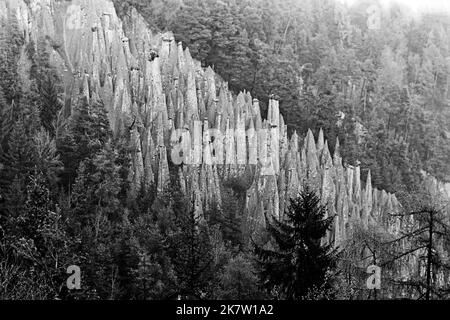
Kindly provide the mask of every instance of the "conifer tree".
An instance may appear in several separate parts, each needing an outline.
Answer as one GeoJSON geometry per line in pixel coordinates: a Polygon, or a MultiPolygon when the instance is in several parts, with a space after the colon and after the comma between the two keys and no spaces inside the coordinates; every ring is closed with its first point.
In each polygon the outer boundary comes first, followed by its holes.
{"type": "Polygon", "coordinates": [[[40,118],[43,127],[53,136],[55,136],[55,129],[54,124],[58,111],[61,111],[62,105],[59,96],[61,89],[59,84],[60,80],[55,69],[51,66],[50,57],[47,40],[43,38],[39,38],[36,46],[34,41],[30,41],[27,46],[28,58],[31,62],[30,74],[29,74],[32,86],[37,96],[36,98],[38,106],[40,118]]]}
{"type": "Polygon", "coordinates": [[[98,223],[103,218],[110,220],[118,219],[119,207],[119,201],[117,198],[120,188],[121,180],[119,176],[119,167],[114,163],[117,156],[116,152],[108,144],[92,159],[87,159],[81,162],[77,174],[77,178],[73,188],[72,201],[72,211],[77,224],[82,228],[93,224],[97,234],[99,226],[98,223]]]}
{"type": "Polygon", "coordinates": [[[76,179],[71,194],[71,205],[66,214],[68,221],[68,234],[75,239],[72,250],[77,253],[77,261],[85,272],[85,280],[86,286],[84,291],[73,297],[79,299],[94,296],[104,299],[119,297],[119,289],[116,285],[118,281],[117,266],[114,260],[114,248],[115,242],[120,240],[122,236],[120,226],[127,217],[122,216],[123,210],[117,197],[120,190],[121,180],[119,176],[119,168],[115,162],[117,154],[107,143],[97,154],[82,161],[79,166],[76,179]]]}
{"type": "Polygon", "coordinates": [[[241,253],[235,257],[231,258],[228,263],[224,268],[223,272],[219,277],[219,287],[217,290],[217,295],[219,299],[238,300],[258,299],[262,299],[264,295],[260,288],[260,281],[257,275],[256,269],[251,258],[241,253]]]}
{"type": "Polygon", "coordinates": [[[26,124],[24,118],[20,117],[16,122],[8,139],[8,149],[2,161],[7,168],[6,174],[10,177],[7,181],[11,181],[15,177],[19,177],[20,179],[24,179],[33,172],[36,158],[36,151],[33,142],[26,129],[26,124]]]}
{"type": "MultiPolygon", "coordinates": [[[[17,199],[21,201],[21,205],[16,205],[14,209],[10,211],[4,224],[5,237],[4,239],[11,250],[7,252],[2,252],[7,258],[16,257],[10,261],[17,269],[19,273],[21,269],[29,278],[30,285],[37,289],[32,290],[40,291],[41,299],[53,299],[58,293],[60,285],[65,277],[65,271],[59,267],[68,264],[68,239],[65,232],[65,222],[62,218],[60,211],[51,199],[45,176],[40,172],[36,171],[28,179],[25,194],[21,194],[23,190],[15,180],[11,189],[15,194],[10,193],[7,199],[11,210],[17,199]]],[[[39,298],[35,296],[30,298],[39,298]]]]}
{"type": "Polygon", "coordinates": [[[64,170],[61,176],[61,181],[66,188],[75,182],[77,169],[82,161],[86,159],[91,158],[97,154],[108,141],[112,138],[112,134],[107,116],[106,110],[102,101],[95,101],[90,105],[86,99],[81,99],[70,119],[66,130],[62,136],[58,138],[57,143],[58,150],[64,165],[64,170]]]}
{"type": "Polygon", "coordinates": [[[268,229],[270,235],[273,240],[273,249],[267,248],[255,245],[255,250],[261,269],[262,280],[268,290],[279,290],[281,298],[291,300],[297,300],[305,298],[311,290],[321,287],[325,284],[327,275],[334,267],[336,259],[335,252],[332,248],[333,244],[321,244],[322,239],[330,228],[334,217],[326,218],[326,208],[321,205],[319,197],[307,186],[296,199],[291,199],[290,205],[285,214],[287,219],[285,223],[275,219],[269,224],[268,229]]]}
{"type": "Polygon", "coordinates": [[[133,225],[133,234],[136,239],[136,245],[138,262],[131,271],[131,282],[134,284],[135,290],[132,296],[136,299],[164,299],[171,295],[175,291],[177,286],[176,277],[173,266],[168,254],[169,244],[167,237],[162,234],[157,225],[155,225],[151,216],[142,216],[137,219],[133,225]]]}
{"type": "Polygon", "coordinates": [[[45,129],[41,128],[41,130],[35,134],[33,138],[33,142],[35,146],[36,154],[36,169],[44,174],[50,187],[55,185],[58,180],[58,174],[62,169],[62,163],[56,149],[56,141],[50,137],[50,135],[45,129]]]}
{"type": "Polygon", "coordinates": [[[207,227],[202,220],[200,216],[196,216],[195,211],[191,209],[186,211],[178,217],[176,230],[170,238],[170,256],[174,265],[174,269],[178,280],[178,294],[182,296],[191,298],[202,299],[206,297],[210,288],[209,284],[213,277],[213,260],[211,243],[207,227]]]}
{"type": "Polygon", "coordinates": [[[12,117],[13,113],[12,110],[11,105],[8,104],[1,88],[0,89],[0,158],[5,151],[6,153],[8,138],[10,133],[14,122],[12,117]]]}
{"type": "Polygon", "coordinates": [[[0,88],[2,88],[8,103],[13,101],[17,102],[20,98],[20,94],[19,78],[17,64],[20,57],[20,49],[24,42],[23,35],[19,29],[17,18],[12,12],[8,12],[8,18],[1,18],[0,23],[0,88]]]}
{"type": "Polygon", "coordinates": [[[62,104],[58,95],[58,89],[54,80],[50,76],[45,76],[41,83],[39,88],[40,98],[40,117],[42,125],[53,137],[56,134],[55,129],[54,122],[56,118],[57,114],[62,108],[62,104]]]}

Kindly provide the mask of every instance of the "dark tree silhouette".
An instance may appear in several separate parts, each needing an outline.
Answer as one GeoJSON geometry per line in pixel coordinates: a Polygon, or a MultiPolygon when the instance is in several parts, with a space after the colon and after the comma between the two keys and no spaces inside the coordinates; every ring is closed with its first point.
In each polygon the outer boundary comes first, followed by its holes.
{"type": "Polygon", "coordinates": [[[255,244],[255,251],[261,267],[261,275],[265,285],[270,290],[277,288],[281,291],[281,296],[286,299],[298,300],[304,298],[313,289],[325,286],[327,272],[335,266],[336,254],[332,244],[321,244],[321,241],[331,227],[334,217],[326,218],[326,208],[320,204],[320,199],[312,190],[307,187],[301,193],[298,198],[292,199],[286,213],[287,220],[282,222],[275,219],[267,226],[273,241],[264,247],[255,244]],[[272,243],[274,248],[269,249],[272,243]]]}

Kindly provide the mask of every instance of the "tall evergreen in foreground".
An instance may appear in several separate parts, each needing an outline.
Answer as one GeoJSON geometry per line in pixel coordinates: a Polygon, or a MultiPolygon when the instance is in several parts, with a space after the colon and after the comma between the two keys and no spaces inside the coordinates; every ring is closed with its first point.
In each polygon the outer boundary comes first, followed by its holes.
{"type": "Polygon", "coordinates": [[[268,230],[273,241],[263,248],[255,244],[255,250],[261,269],[261,276],[267,289],[278,292],[279,298],[290,300],[300,300],[319,288],[327,288],[327,273],[334,268],[336,257],[331,244],[321,244],[321,240],[331,227],[334,217],[326,218],[326,208],[321,206],[319,197],[307,187],[301,193],[297,199],[291,199],[290,205],[286,211],[287,221],[279,221],[275,219],[268,225],[268,230]]]}
{"type": "Polygon", "coordinates": [[[170,237],[169,254],[174,265],[174,269],[178,280],[178,294],[183,297],[198,299],[206,298],[211,288],[211,282],[214,276],[214,260],[211,241],[207,226],[202,220],[201,216],[197,215],[194,209],[188,207],[177,217],[176,226],[176,230],[170,237]]]}

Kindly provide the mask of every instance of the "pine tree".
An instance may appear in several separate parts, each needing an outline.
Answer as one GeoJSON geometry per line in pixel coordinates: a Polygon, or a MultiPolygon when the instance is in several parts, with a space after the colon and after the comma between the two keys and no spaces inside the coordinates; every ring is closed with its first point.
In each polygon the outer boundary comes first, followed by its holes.
{"type": "Polygon", "coordinates": [[[30,74],[29,74],[33,89],[37,96],[36,98],[41,122],[44,128],[53,136],[55,136],[55,131],[54,122],[57,116],[57,112],[61,110],[62,106],[59,96],[61,89],[59,84],[60,80],[55,69],[51,66],[47,40],[44,38],[39,38],[37,44],[37,46],[32,40],[28,43],[27,48],[28,58],[31,62],[30,74]]]}
{"type": "Polygon", "coordinates": [[[57,153],[56,142],[43,127],[39,132],[37,132],[33,138],[33,142],[35,147],[36,153],[36,169],[44,174],[50,187],[51,186],[55,187],[58,180],[58,175],[62,168],[62,163],[58,154],[57,153]]]}
{"type": "Polygon", "coordinates": [[[81,162],[77,174],[77,178],[73,187],[72,202],[72,211],[75,224],[81,228],[91,225],[95,230],[96,235],[99,231],[99,227],[100,220],[104,218],[110,220],[120,219],[119,212],[120,212],[119,201],[117,197],[120,190],[121,180],[119,176],[119,168],[115,162],[117,155],[115,151],[107,144],[93,159],[87,159],[81,162]]]}
{"type": "Polygon", "coordinates": [[[3,153],[6,152],[8,147],[7,144],[10,132],[11,132],[14,121],[13,120],[13,113],[11,105],[8,104],[1,88],[0,89],[0,157],[2,157],[3,153]]]}
{"type": "Polygon", "coordinates": [[[6,173],[9,178],[7,181],[11,181],[16,176],[22,179],[24,179],[33,172],[36,159],[36,150],[31,138],[26,129],[26,124],[24,118],[20,117],[15,123],[8,140],[8,149],[2,160],[7,169],[6,173]]]}
{"type": "Polygon", "coordinates": [[[260,288],[260,283],[255,266],[253,264],[251,258],[243,254],[239,254],[231,259],[225,267],[219,278],[220,283],[217,292],[218,299],[231,300],[243,300],[262,299],[264,295],[260,288]]]}
{"type": "Polygon", "coordinates": [[[243,218],[242,213],[244,209],[245,205],[246,192],[248,187],[248,182],[245,176],[241,178],[229,178],[222,183],[221,194],[222,202],[220,206],[214,205],[204,214],[208,221],[208,225],[212,227],[217,226],[221,231],[223,239],[228,246],[235,247],[244,247],[248,242],[243,231],[243,218]]]}
{"type": "Polygon", "coordinates": [[[193,209],[186,211],[177,218],[177,230],[170,238],[170,256],[174,265],[174,269],[178,280],[178,294],[182,296],[186,296],[191,298],[202,299],[207,295],[210,288],[209,284],[213,277],[213,262],[212,249],[207,227],[202,221],[200,217],[196,215],[193,209]]]}
{"type": "Polygon", "coordinates": [[[102,101],[95,101],[90,105],[86,99],[81,99],[69,121],[66,130],[57,141],[57,147],[62,160],[64,164],[64,170],[61,176],[61,181],[64,186],[68,187],[75,182],[78,167],[83,160],[94,157],[112,137],[112,134],[107,116],[107,113],[102,101]]]}
{"type": "Polygon", "coordinates": [[[171,295],[171,293],[176,291],[177,286],[176,277],[173,266],[168,254],[168,243],[167,238],[160,231],[158,227],[150,216],[142,216],[133,223],[133,233],[137,243],[136,248],[138,251],[138,262],[132,270],[131,276],[131,281],[134,285],[133,299],[164,299],[171,295]]]}
{"type": "Polygon", "coordinates": [[[54,122],[56,118],[57,114],[62,108],[62,104],[58,95],[58,89],[53,79],[49,76],[45,76],[41,83],[39,87],[40,99],[40,117],[42,125],[53,137],[56,134],[55,129],[54,122]]]}
{"type": "Polygon", "coordinates": [[[117,266],[114,260],[114,247],[117,237],[121,237],[120,225],[127,219],[123,215],[123,210],[118,199],[118,194],[120,190],[121,180],[119,176],[119,168],[115,162],[117,154],[107,143],[97,154],[82,161],[78,168],[76,181],[70,196],[71,204],[67,211],[68,225],[68,234],[75,239],[72,250],[77,253],[78,264],[84,271],[85,286],[82,291],[71,298],[80,299],[96,297],[103,299],[116,298],[119,294],[119,289],[116,285],[118,281],[117,266]]]}
{"type": "Polygon", "coordinates": [[[40,130],[41,126],[41,122],[39,114],[39,95],[35,87],[35,83],[32,84],[30,89],[21,89],[21,97],[17,107],[13,109],[13,115],[16,119],[20,117],[23,117],[25,124],[26,131],[31,137],[35,134],[40,130]]]}
{"type": "MultiPolygon", "coordinates": [[[[51,199],[45,176],[40,172],[36,171],[29,177],[25,193],[16,179],[10,191],[16,191],[10,193],[7,198],[10,209],[15,208],[11,210],[4,225],[6,233],[5,241],[11,249],[7,256],[14,257],[13,262],[17,268],[27,274],[28,280],[42,295],[41,299],[52,299],[57,295],[60,285],[65,277],[65,271],[59,267],[70,263],[67,250],[69,241],[65,232],[65,223],[61,216],[60,211],[51,199]],[[21,204],[13,205],[17,200],[21,200],[21,204]]],[[[31,298],[37,300],[37,296],[31,298]]]]}
{"type": "Polygon", "coordinates": [[[291,199],[289,207],[286,212],[287,221],[283,222],[275,220],[268,225],[268,230],[273,240],[273,249],[265,248],[255,244],[255,250],[261,269],[261,275],[267,290],[279,290],[282,299],[297,300],[304,298],[310,291],[323,286],[326,280],[327,273],[334,268],[336,256],[331,244],[322,245],[321,240],[330,228],[334,217],[326,218],[326,208],[320,205],[320,199],[307,186],[296,199],[291,199]]]}
{"type": "Polygon", "coordinates": [[[23,35],[19,29],[18,22],[15,14],[8,12],[8,18],[1,18],[0,23],[0,89],[1,87],[9,104],[13,101],[18,102],[20,95],[19,77],[17,67],[20,56],[20,49],[24,42],[23,35]]]}

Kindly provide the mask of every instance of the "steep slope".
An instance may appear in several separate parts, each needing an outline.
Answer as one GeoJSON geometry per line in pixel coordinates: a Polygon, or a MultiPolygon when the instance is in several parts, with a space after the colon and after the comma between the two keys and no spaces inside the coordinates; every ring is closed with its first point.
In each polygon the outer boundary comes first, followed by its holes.
{"type": "Polygon", "coordinates": [[[192,197],[199,215],[216,204],[221,205],[221,183],[231,177],[244,175],[251,178],[252,185],[247,191],[246,216],[250,224],[263,225],[272,215],[281,218],[288,199],[296,194],[306,182],[320,192],[332,215],[336,214],[334,229],[330,236],[338,244],[347,237],[354,223],[362,223],[365,227],[383,223],[393,232],[399,231],[400,222],[391,220],[386,213],[398,212],[400,205],[395,195],[371,187],[370,171],[362,187],[360,168],[344,166],[337,146],[333,157],[321,131],[317,141],[310,130],[303,140],[295,133],[290,139],[276,99],[270,101],[268,119],[262,119],[258,101],[247,92],[241,92],[236,97],[210,67],[205,68],[192,58],[187,47],[184,51],[181,43],[176,43],[172,34],[153,34],[147,27],[142,17],[133,9],[123,21],[118,18],[111,0],[75,0],[71,1],[39,0],[24,1],[0,0],[0,16],[16,15],[27,42],[45,36],[52,50],[51,59],[64,80],[67,112],[82,96],[92,99],[102,98],[108,108],[109,119],[116,135],[131,128],[133,155],[132,193],[156,183],[158,192],[162,192],[168,183],[170,161],[180,165],[180,151],[184,151],[182,159],[185,165],[177,167],[183,190],[192,197]],[[209,135],[216,135],[213,143],[209,135]]]}

